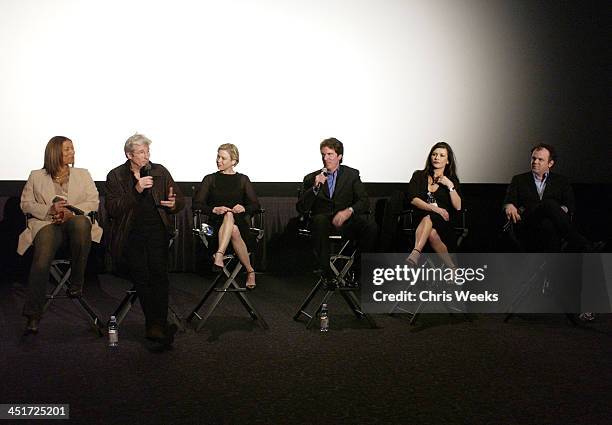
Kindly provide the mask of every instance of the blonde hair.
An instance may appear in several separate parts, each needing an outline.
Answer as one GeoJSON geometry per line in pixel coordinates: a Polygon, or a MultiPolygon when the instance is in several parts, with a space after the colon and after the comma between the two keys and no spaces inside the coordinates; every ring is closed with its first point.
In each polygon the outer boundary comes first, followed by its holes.
{"type": "Polygon", "coordinates": [[[229,143],[224,143],[226,144],[223,144],[218,147],[218,151],[223,150],[227,151],[230,155],[230,159],[235,161],[236,166],[239,162],[239,152],[237,147],[233,144],[229,143]]]}

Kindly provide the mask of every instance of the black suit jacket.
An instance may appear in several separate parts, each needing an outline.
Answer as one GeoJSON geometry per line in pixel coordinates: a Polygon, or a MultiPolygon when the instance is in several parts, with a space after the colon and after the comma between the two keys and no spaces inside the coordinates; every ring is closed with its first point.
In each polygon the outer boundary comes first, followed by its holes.
{"type": "MultiPolygon", "coordinates": [[[[513,176],[511,183],[507,189],[506,195],[504,201],[504,205],[512,203],[517,208],[523,207],[526,211],[533,210],[541,203],[534,180],[532,171],[513,176]]],[[[556,201],[561,205],[567,207],[570,214],[574,213],[575,207],[574,193],[568,178],[561,175],[550,172],[546,182],[546,186],[543,195],[542,200],[552,199],[556,201]]]]}
{"type": "Polygon", "coordinates": [[[327,184],[323,184],[317,193],[314,189],[314,182],[316,175],[320,174],[321,170],[315,171],[305,176],[303,180],[303,189],[296,206],[298,211],[302,214],[310,212],[312,215],[325,214],[333,215],[342,210],[347,208],[352,207],[355,215],[366,214],[369,210],[369,200],[363,183],[360,178],[359,170],[343,165],[339,165],[338,172],[333,197],[330,198],[327,184]]]}

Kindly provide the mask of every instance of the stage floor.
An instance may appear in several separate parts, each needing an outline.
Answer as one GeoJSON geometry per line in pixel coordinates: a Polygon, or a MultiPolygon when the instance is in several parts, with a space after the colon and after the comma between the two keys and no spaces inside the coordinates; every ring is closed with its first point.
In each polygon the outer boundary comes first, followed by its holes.
{"type": "MultiPolygon", "coordinates": [[[[317,423],[471,423],[574,423],[597,424],[609,423],[612,367],[612,315],[600,315],[596,321],[583,327],[570,326],[563,315],[535,315],[518,317],[505,324],[501,315],[474,316],[470,322],[460,315],[421,315],[418,326],[410,326],[406,317],[374,316],[380,328],[371,330],[365,321],[357,321],[340,297],[335,296],[330,303],[330,332],[321,333],[291,319],[313,283],[313,275],[276,276],[259,273],[257,289],[248,294],[271,328],[266,331],[252,321],[232,293],[227,295],[199,333],[191,329],[177,335],[174,350],[159,354],[149,353],[144,346],[144,317],[137,303],[120,326],[120,345],[114,349],[107,347],[107,339],[97,337],[78,308],[69,300],[55,300],[42,320],[39,335],[23,337],[23,287],[18,282],[0,287],[1,362],[0,403],[69,403],[72,423],[102,424],[317,423]]],[[[106,321],[131,284],[106,273],[88,281],[85,296],[106,321]]],[[[194,306],[212,277],[171,273],[171,303],[184,318],[194,306]]]]}

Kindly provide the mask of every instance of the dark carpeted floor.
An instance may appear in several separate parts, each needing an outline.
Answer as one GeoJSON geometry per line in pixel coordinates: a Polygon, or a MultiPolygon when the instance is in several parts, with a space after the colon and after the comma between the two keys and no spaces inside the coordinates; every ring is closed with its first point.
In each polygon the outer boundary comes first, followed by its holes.
{"type": "MultiPolygon", "coordinates": [[[[292,321],[292,316],[313,283],[310,275],[286,277],[258,275],[258,288],[248,295],[271,326],[267,332],[251,320],[233,295],[229,293],[199,333],[192,330],[178,334],[174,350],[160,354],[149,353],[144,346],[142,312],[137,304],[120,326],[120,346],[110,349],[105,338],[96,337],[79,309],[70,300],[56,300],[43,319],[38,336],[22,337],[24,320],[20,315],[24,290],[17,284],[0,286],[1,363],[0,383],[0,403],[70,403],[71,422],[89,424],[335,423],[470,424],[611,424],[612,356],[612,316],[599,316],[596,322],[583,327],[570,326],[562,315],[518,317],[506,324],[496,315],[474,317],[471,323],[461,316],[421,315],[418,326],[410,326],[405,317],[375,316],[381,329],[369,329],[367,323],[356,320],[338,295],[330,303],[330,332],[307,331],[303,324],[292,321]]],[[[130,284],[107,274],[87,286],[85,294],[106,321],[130,284]]],[[[211,279],[190,274],[171,274],[171,300],[181,315],[186,316],[211,279]]]]}

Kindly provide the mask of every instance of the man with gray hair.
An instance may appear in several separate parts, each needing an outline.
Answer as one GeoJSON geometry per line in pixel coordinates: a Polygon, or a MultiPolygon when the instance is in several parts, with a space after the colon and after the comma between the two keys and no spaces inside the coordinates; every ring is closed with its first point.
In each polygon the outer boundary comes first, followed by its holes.
{"type": "Polygon", "coordinates": [[[109,172],[106,182],[106,199],[105,206],[111,222],[110,249],[113,260],[114,271],[128,275],[133,282],[145,316],[147,345],[151,351],[163,351],[172,345],[177,328],[167,323],[168,300],[168,243],[174,232],[174,228],[172,215],[178,213],[184,206],[184,197],[168,170],[164,166],[149,162],[151,140],[140,134],[135,134],[125,141],[124,151],[128,161],[109,172]]]}

